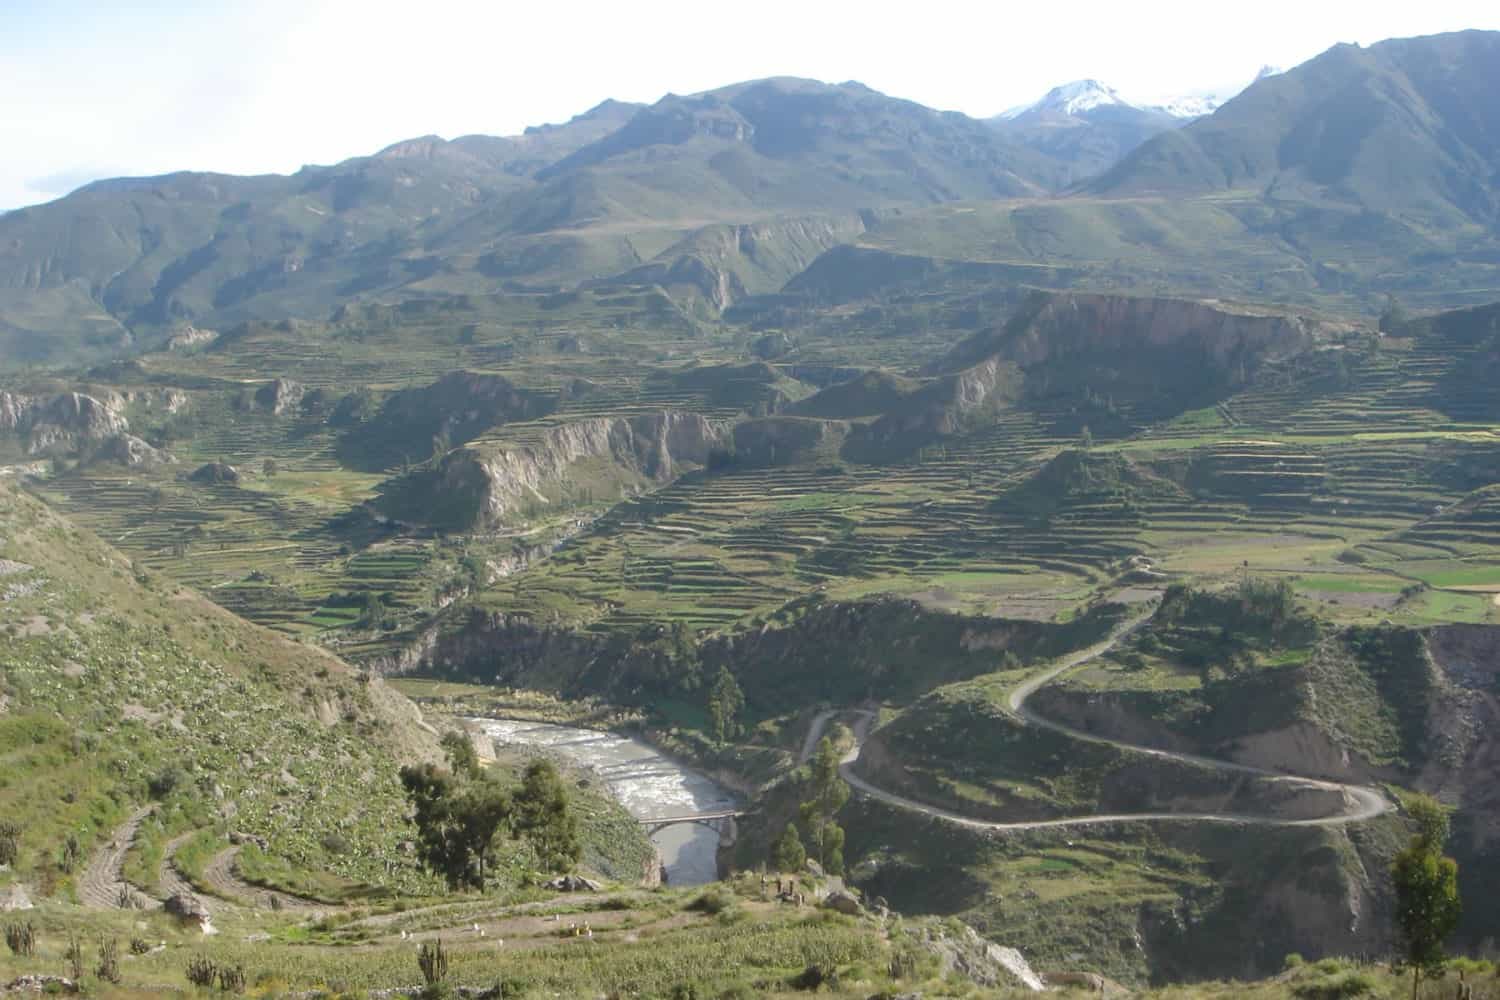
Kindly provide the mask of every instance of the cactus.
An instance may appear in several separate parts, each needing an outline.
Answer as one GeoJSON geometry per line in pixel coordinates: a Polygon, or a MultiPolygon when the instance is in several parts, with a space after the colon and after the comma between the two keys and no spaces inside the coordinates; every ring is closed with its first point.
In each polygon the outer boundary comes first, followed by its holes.
{"type": "Polygon", "coordinates": [[[14,954],[21,957],[29,957],[34,954],[36,937],[33,925],[29,921],[25,924],[15,923],[7,925],[5,932],[6,941],[10,951],[14,954]]]}
{"type": "Polygon", "coordinates": [[[210,987],[214,986],[218,978],[219,971],[213,962],[202,956],[195,956],[189,962],[186,969],[186,977],[191,984],[202,987],[210,987]]]}
{"type": "Polygon", "coordinates": [[[446,979],[448,971],[448,959],[441,940],[431,943],[423,943],[420,948],[418,956],[418,962],[424,978],[425,983],[429,986],[437,985],[446,979]]]}
{"type": "Polygon", "coordinates": [[[84,953],[81,943],[75,934],[70,933],[67,947],[64,952],[64,957],[68,961],[72,979],[76,984],[82,979],[84,972],[84,953]]]}
{"type": "Polygon", "coordinates": [[[98,944],[98,963],[95,972],[99,979],[117,985],[121,979],[118,958],[117,940],[113,937],[109,938],[100,937],[98,944]]]}
{"type": "Polygon", "coordinates": [[[218,982],[220,990],[233,993],[243,993],[246,987],[246,978],[243,968],[239,966],[233,967],[221,967],[218,971],[218,982]]]}

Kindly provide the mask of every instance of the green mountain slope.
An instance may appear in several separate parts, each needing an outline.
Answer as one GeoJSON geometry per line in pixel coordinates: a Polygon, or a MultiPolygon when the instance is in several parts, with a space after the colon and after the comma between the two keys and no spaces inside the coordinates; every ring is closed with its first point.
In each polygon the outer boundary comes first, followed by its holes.
{"type": "Polygon", "coordinates": [[[1491,97],[1500,85],[1500,33],[1471,31],[1437,36],[1386,41],[1367,48],[1343,44],[1284,74],[1262,79],[1210,117],[1153,139],[1088,187],[1092,192],[1117,196],[1151,193],[1203,194],[1251,188],[1279,201],[1324,198],[1443,225],[1493,227],[1500,204],[1493,187],[1500,158],[1500,112],[1491,97]]]}
{"type": "Polygon", "coordinates": [[[64,846],[72,837],[83,859],[135,809],[156,799],[163,827],[176,831],[219,824],[267,837],[274,857],[290,870],[324,872],[324,881],[425,887],[425,880],[398,849],[407,814],[396,772],[400,761],[436,756],[436,740],[411,702],[331,656],[252,625],[137,565],[0,479],[0,773],[0,813],[20,828],[20,853],[12,874],[50,891],[62,891],[77,877],[81,862],[67,862],[64,846]]]}
{"type": "Polygon", "coordinates": [[[858,228],[856,211],[867,207],[1038,194],[1063,179],[1046,157],[1010,142],[978,121],[886,97],[864,87],[775,78],[688,97],[670,96],[648,108],[609,101],[563,125],[534,129],[515,137],[416,138],[334,166],[305,168],[292,176],[239,177],[191,173],[98,182],[55,202],[6,214],[0,223],[0,357],[15,364],[114,354],[185,323],[222,327],[247,319],[322,318],[348,300],[493,290],[498,282],[560,287],[656,265],[646,280],[692,286],[719,308],[738,290],[773,290],[822,251],[858,228]],[[835,220],[728,233],[734,260],[724,263],[726,234],[703,226],[834,214],[835,220]],[[704,260],[723,279],[700,275],[704,260]]]}

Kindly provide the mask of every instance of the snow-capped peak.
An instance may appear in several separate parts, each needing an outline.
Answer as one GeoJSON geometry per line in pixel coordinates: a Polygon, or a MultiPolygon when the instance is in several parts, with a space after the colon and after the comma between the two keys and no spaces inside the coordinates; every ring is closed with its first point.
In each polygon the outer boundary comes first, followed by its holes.
{"type": "Polygon", "coordinates": [[[1006,110],[1000,117],[1010,120],[1031,112],[1051,112],[1075,116],[1105,105],[1128,105],[1115,90],[1095,80],[1086,79],[1071,82],[1054,88],[1038,101],[1006,110]]]}
{"type": "MultiPolygon", "coordinates": [[[[1201,91],[1178,96],[1146,102],[1139,105],[1152,110],[1159,111],[1180,119],[1191,119],[1211,114],[1228,101],[1244,91],[1245,87],[1201,91]]],[[[1255,75],[1252,84],[1266,78],[1279,75],[1284,71],[1279,68],[1265,64],[1255,75]]]]}
{"type": "Polygon", "coordinates": [[[1226,99],[1216,94],[1191,94],[1166,99],[1153,105],[1149,105],[1149,109],[1162,112],[1175,118],[1186,119],[1197,118],[1212,114],[1226,99]]]}

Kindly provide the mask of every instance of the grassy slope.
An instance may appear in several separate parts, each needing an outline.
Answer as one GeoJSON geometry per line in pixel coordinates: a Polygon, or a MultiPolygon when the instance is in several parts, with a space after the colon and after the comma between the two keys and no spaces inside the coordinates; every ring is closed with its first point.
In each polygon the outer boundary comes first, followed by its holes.
{"type": "MultiPolygon", "coordinates": [[[[21,862],[15,873],[50,892],[67,890],[71,875],[56,863],[62,843],[73,834],[86,853],[153,793],[162,800],[129,861],[129,871],[151,886],[163,839],[193,827],[245,830],[268,837],[271,851],[247,860],[247,876],[337,898],[359,884],[427,894],[434,887],[398,845],[410,835],[396,771],[400,763],[435,756],[434,736],[407,699],[325,653],[250,624],[131,562],[12,486],[0,484],[0,557],[11,572],[0,579],[0,630],[5,636],[0,746],[6,765],[0,791],[5,813],[23,828],[21,862]]],[[[590,866],[632,882],[643,868],[641,835],[613,803],[580,789],[575,796],[590,866]]],[[[525,851],[513,851],[518,869],[526,867],[525,851]]]]}

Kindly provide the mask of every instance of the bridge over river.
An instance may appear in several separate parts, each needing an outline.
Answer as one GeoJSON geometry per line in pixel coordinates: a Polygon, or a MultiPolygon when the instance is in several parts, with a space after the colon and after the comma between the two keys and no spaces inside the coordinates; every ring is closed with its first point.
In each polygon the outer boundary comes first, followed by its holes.
{"type": "Polygon", "coordinates": [[[717,834],[720,847],[733,846],[737,839],[737,820],[746,814],[740,810],[718,810],[667,816],[639,818],[638,822],[652,836],[671,826],[682,824],[694,824],[707,828],[717,834]]]}

